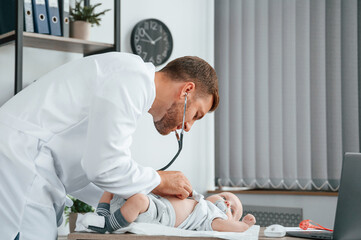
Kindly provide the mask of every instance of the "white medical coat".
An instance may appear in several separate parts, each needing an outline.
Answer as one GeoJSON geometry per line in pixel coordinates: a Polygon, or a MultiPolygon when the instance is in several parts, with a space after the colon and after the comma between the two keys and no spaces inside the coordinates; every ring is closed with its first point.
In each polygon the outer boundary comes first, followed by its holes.
{"type": "Polygon", "coordinates": [[[20,239],[56,239],[56,226],[60,224],[66,194],[68,193],[95,206],[104,190],[127,198],[136,193],[148,193],[160,183],[160,177],[153,168],[139,166],[131,157],[130,147],[137,122],[143,113],[149,110],[155,98],[154,68],[152,64],[143,62],[139,56],[123,53],[108,53],[93,56],[70,62],[50,72],[33,83],[3,105],[0,109],[0,185],[0,232],[3,239],[14,239],[17,233],[20,232],[20,239]]]}

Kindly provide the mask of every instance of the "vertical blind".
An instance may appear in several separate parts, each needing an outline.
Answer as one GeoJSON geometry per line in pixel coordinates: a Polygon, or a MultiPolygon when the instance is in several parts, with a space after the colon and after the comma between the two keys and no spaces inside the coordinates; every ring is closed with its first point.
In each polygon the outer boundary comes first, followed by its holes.
{"type": "Polygon", "coordinates": [[[216,139],[216,184],[224,186],[244,186],[258,188],[317,190],[338,191],[343,152],[360,152],[359,121],[358,46],[358,0],[215,0],[215,66],[218,76],[221,101],[215,115],[216,139]]]}

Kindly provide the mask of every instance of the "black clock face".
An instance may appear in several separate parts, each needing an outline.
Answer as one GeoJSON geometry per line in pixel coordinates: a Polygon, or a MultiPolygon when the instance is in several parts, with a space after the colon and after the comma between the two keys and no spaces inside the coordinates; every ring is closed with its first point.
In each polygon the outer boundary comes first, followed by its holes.
{"type": "Polygon", "coordinates": [[[156,66],[160,65],[167,61],[172,53],[173,43],[172,37],[170,32],[167,26],[162,22],[156,19],[147,19],[141,21],[134,26],[131,36],[131,45],[133,53],[138,55],[146,62],[152,62],[156,66]]]}

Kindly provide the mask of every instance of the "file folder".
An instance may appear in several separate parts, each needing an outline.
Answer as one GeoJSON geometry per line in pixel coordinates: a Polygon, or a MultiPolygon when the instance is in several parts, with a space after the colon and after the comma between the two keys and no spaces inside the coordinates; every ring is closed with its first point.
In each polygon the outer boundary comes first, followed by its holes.
{"type": "Polygon", "coordinates": [[[69,0],[59,0],[59,7],[61,23],[61,27],[62,35],[65,37],[69,37],[69,26],[70,22],[69,17],[70,7],[69,0]]]}
{"type": "Polygon", "coordinates": [[[24,20],[25,24],[24,27],[26,32],[34,32],[33,12],[32,7],[32,0],[25,0],[24,3],[24,20]]]}
{"type": "Polygon", "coordinates": [[[46,4],[48,16],[48,20],[50,33],[51,35],[60,36],[61,36],[61,30],[59,13],[59,9],[58,0],[46,0],[46,4]]]}
{"type": "Polygon", "coordinates": [[[15,28],[16,16],[16,12],[15,1],[17,0],[0,0],[0,35],[3,34],[7,33],[14,30],[15,28]]]}
{"type": "Polygon", "coordinates": [[[33,5],[34,21],[34,28],[37,33],[49,34],[49,27],[47,17],[48,19],[47,14],[45,0],[32,0],[33,5]]]}

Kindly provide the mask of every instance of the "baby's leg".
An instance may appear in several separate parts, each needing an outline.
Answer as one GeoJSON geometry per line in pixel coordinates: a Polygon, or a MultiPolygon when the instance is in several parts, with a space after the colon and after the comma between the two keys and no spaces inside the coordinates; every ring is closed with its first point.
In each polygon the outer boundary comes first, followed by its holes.
{"type": "Polygon", "coordinates": [[[109,212],[110,207],[110,203],[113,198],[114,194],[105,191],[100,200],[97,207],[96,212],[99,216],[105,216],[110,215],[110,210],[109,212]]]}
{"type": "Polygon", "coordinates": [[[101,228],[93,226],[89,226],[89,229],[102,233],[108,232],[112,232],[116,230],[127,226],[137,218],[139,214],[145,212],[148,208],[149,204],[149,200],[147,196],[143,194],[135,194],[127,200],[124,204],[120,209],[115,211],[113,214],[105,216],[105,224],[104,228],[101,228]]]}
{"type": "Polygon", "coordinates": [[[135,194],[127,200],[124,204],[120,209],[120,212],[129,223],[133,222],[140,214],[146,212],[149,206],[149,197],[143,194],[135,194]]]}

